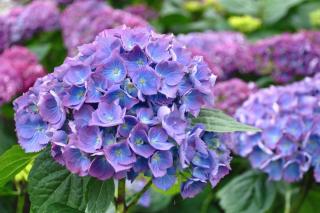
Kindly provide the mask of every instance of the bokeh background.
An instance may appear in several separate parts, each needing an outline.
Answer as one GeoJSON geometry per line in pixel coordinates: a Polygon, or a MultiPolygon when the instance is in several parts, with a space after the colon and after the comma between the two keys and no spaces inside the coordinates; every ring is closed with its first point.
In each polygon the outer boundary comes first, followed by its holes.
{"type": "MultiPolygon", "coordinates": [[[[191,50],[194,55],[201,55],[209,65],[213,72],[218,76],[216,86],[213,92],[216,97],[216,107],[233,116],[236,112],[249,97],[265,88],[290,85],[307,77],[314,77],[320,70],[320,0],[165,0],[161,1],[143,0],[0,0],[0,151],[0,155],[10,148],[17,141],[14,130],[14,126],[12,101],[28,89],[37,78],[54,71],[55,67],[60,65],[66,57],[76,55],[78,46],[92,41],[101,30],[124,25],[132,27],[141,26],[150,27],[161,33],[172,33],[191,50]]],[[[235,155],[232,162],[230,175],[226,176],[215,189],[207,188],[195,198],[183,200],[176,189],[165,192],[153,188],[144,196],[135,212],[180,212],[189,213],[199,212],[203,213],[212,212],[320,212],[320,188],[312,178],[312,172],[308,171],[296,181],[270,181],[265,173],[252,168],[252,161],[235,155]],[[298,203],[298,207],[290,208],[298,203]]],[[[0,190],[0,213],[18,212],[17,198],[21,193],[27,195],[27,191],[13,192],[16,183],[27,185],[27,176],[30,165],[10,183],[0,190]]],[[[135,193],[139,188],[139,182],[129,187],[131,193],[135,193]]],[[[145,180],[139,180],[143,184],[145,180]]],[[[225,141],[229,140],[227,135],[225,141]]]]}

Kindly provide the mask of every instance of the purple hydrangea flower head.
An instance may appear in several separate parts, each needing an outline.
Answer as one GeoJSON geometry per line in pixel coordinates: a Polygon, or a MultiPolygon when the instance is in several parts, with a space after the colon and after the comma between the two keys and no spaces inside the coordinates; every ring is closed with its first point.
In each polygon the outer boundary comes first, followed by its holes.
{"type": "Polygon", "coordinates": [[[39,64],[36,56],[26,48],[18,46],[14,46],[10,48],[5,50],[0,56],[1,65],[0,69],[0,73],[2,77],[0,80],[0,104],[5,102],[9,102],[14,96],[18,94],[26,91],[35,81],[39,77],[40,77],[46,74],[42,66],[39,64]]]}
{"type": "Polygon", "coordinates": [[[220,109],[229,114],[229,115],[233,115],[236,111],[249,97],[252,94],[256,91],[256,86],[252,83],[247,83],[237,78],[235,78],[222,82],[218,82],[215,86],[213,92],[215,96],[215,106],[220,109]]]}
{"type": "Polygon", "coordinates": [[[21,40],[25,40],[30,38],[36,33],[42,31],[51,31],[56,30],[59,26],[59,17],[60,13],[58,8],[53,1],[45,0],[38,0],[34,1],[27,5],[14,8],[7,14],[3,18],[5,19],[6,23],[9,27],[9,44],[20,42],[21,40]]]}
{"type": "Polygon", "coordinates": [[[238,71],[245,72],[249,72],[255,70],[254,61],[250,51],[249,44],[243,35],[239,33],[229,32],[212,32],[208,31],[203,33],[192,33],[185,35],[180,35],[178,38],[180,41],[186,44],[188,48],[192,49],[193,54],[200,55],[204,56],[204,57],[214,73],[218,75],[219,80],[224,80],[230,78],[234,72],[238,71]]]}
{"type": "Polygon", "coordinates": [[[160,35],[146,28],[133,28],[121,27],[101,32],[92,43],[82,46],[78,55],[68,59],[52,73],[37,80],[33,88],[14,101],[15,111],[16,129],[20,145],[28,152],[39,151],[51,143],[51,153],[54,159],[72,172],[82,176],[89,175],[102,180],[127,178],[133,180],[141,173],[148,175],[155,185],[161,189],[166,190],[176,183],[179,175],[183,173],[188,177],[182,188],[184,197],[191,197],[197,194],[207,182],[214,187],[229,170],[229,153],[224,144],[217,142],[217,135],[207,132],[203,126],[191,127],[191,118],[197,116],[201,108],[212,108],[213,88],[216,78],[201,57],[194,57],[171,35],[160,35]],[[143,38],[135,37],[144,31],[143,38]],[[192,180],[197,187],[189,186],[192,180]]]}
{"type": "Polygon", "coordinates": [[[267,75],[271,74],[274,80],[278,83],[286,83],[291,82],[300,77],[313,76],[320,68],[320,63],[319,59],[320,55],[320,45],[318,37],[320,36],[319,32],[305,31],[293,34],[283,34],[261,40],[251,45],[251,51],[255,59],[257,75],[267,75]]]}
{"type": "Polygon", "coordinates": [[[250,97],[236,113],[236,117],[242,122],[261,128],[262,132],[251,134],[236,133],[232,135],[232,141],[231,146],[234,152],[249,159],[253,167],[261,170],[268,174],[270,179],[275,180],[284,180],[288,182],[295,182],[301,180],[304,174],[313,167],[316,181],[319,181],[319,165],[318,156],[320,148],[319,125],[319,89],[320,75],[313,78],[306,78],[305,80],[285,86],[272,87],[258,91],[250,97]]]}
{"type": "MultiPolygon", "coordinates": [[[[96,0],[91,1],[76,1],[67,7],[64,11],[61,16],[61,25],[64,37],[64,41],[70,55],[75,55],[77,52],[77,47],[82,44],[88,43],[93,41],[96,35],[105,29],[109,29],[118,26],[122,25],[126,25],[130,27],[134,27],[138,26],[143,27],[148,26],[147,22],[143,19],[137,16],[131,14],[127,12],[111,8],[106,4],[102,1],[96,0]]],[[[127,39],[123,39],[124,42],[127,39]]]]}
{"type": "Polygon", "coordinates": [[[0,52],[5,49],[10,45],[10,28],[9,24],[4,16],[0,17],[0,52]]]}

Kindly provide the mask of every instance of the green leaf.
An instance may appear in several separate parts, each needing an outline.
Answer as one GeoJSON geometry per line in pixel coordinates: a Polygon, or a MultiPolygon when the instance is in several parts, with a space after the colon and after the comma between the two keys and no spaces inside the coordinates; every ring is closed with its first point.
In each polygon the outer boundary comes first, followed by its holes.
{"type": "Polygon", "coordinates": [[[48,208],[50,211],[50,213],[83,213],[83,212],[76,209],[70,207],[66,205],[58,203],[53,203],[48,206],[48,208]]]}
{"type": "Polygon", "coordinates": [[[299,6],[295,12],[289,17],[289,20],[292,26],[297,30],[302,29],[300,28],[308,29],[312,28],[310,21],[310,16],[309,18],[310,12],[311,12],[317,9],[320,9],[320,2],[307,2],[307,3],[300,5],[299,6]]]}
{"type": "Polygon", "coordinates": [[[266,212],[272,205],[276,195],[276,188],[274,183],[268,180],[264,174],[253,171],[249,171],[235,178],[220,190],[217,195],[220,199],[220,204],[224,210],[228,213],[247,213],[266,212]]]}
{"type": "Polygon", "coordinates": [[[306,0],[287,0],[283,1],[275,0],[261,0],[261,6],[262,18],[265,24],[272,24],[278,21],[288,13],[289,9],[298,4],[306,0]]]}
{"type": "Polygon", "coordinates": [[[43,213],[50,212],[53,210],[48,208],[54,203],[59,203],[75,209],[80,211],[84,211],[86,207],[86,192],[89,179],[88,177],[80,177],[76,175],[72,174],[62,166],[55,162],[52,158],[48,149],[46,151],[39,155],[36,159],[32,168],[30,172],[29,178],[29,192],[32,210],[37,213],[43,213]]]}
{"type": "Polygon", "coordinates": [[[318,186],[314,186],[308,193],[303,203],[299,212],[302,213],[309,213],[318,212],[320,209],[320,201],[319,203],[320,195],[320,189],[318,186]]]}
{"type": "Polygon", "coordinates": [[[138,212],[144,212],[149,213],[154,212],[158,212],[162,210],[167,207],[170,203],[172,199],[173,196],[171,195],[164,195],[160,193],[153,190],[150,190],[150,198],[151,202],[148,208],[142,208],[137,211],[138,212]]]}
{"type": "Polygon", "coordinates": [[[31,51],[37,55],[39,61],[43,60],[49,52],[49,51],[51,48],[51,44],[49,43],[35,43],[37,44],[33,44],[27,47],[31,50],[31,51]]]}
{"type": "Polygon", "coordinates": [[[87,203],[86,213],[96,213],[105,212],[107,211],[114,196],[114,191],[115,189],[113,180],[104,181],[100,181],[93,178],[91,178],[88,184],[87,195],[88,202],[87,203]]]}
{"type": "Polygon", "coordinates": [[[208,131],[225,133],[230,132],[236,132],[240,131],[241,132],[246,131],[255,132],[260,131],[260,129],[247,125],[238,122],[231,117],[225,114],[221,111],[216,109],[202,109],[198,117],[192,119],[192,124],[194,125],[200,123],[204,124],[206,126],[206,130],[208,131]]]}
{"type": "Polygon", "coordinates": [[[3,154],[0,157],[0,187],[1,187],[9,181],[17,174],[26,167],[26,165],[30,163],[38,154],[39,153],[26,153],[21,149],[19,145],[14,145],[8,150],[3,154]]]}
{"type": "Polygon", "coordinates": [[[219,3],[222,5],[224,9],[231,13],[238,14],[255,15],[258,13],[259,9],[259,2],[255,0],[219,0],[219,3]]]}

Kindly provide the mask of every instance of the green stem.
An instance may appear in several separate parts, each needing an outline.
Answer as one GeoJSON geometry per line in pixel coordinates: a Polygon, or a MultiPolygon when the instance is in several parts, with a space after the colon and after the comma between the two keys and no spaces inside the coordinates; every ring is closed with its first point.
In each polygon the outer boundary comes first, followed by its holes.
{"type": "Polygon", "coordinates": [[[204,201],[202,205],[201,212],[202,213],[207,213],[211,203],[214,199],[215,198],[212,192],[211,192],[204,201]]]}
{"type": "Polygon", "coordinates": [[[150,187],[152,183],[152,180],[150,179],[140,192],[135,195],[132,199],[132,200],[128,206],[127,210],[128,209],[129,209],[136,205],[137,204],[139,200],[142,196],[150,187]]]}
{"type": "Polygon", "coordinates": [[[25,194],[22,189],[19,183],[14,184],[16,185],[16,189],[18,193],[19,194],[17,198],[17,202],[16,213],[22,213],[24,212],[25,198],[25,194]]]}
{"type": "Polygon", "coordinates": [[[16,213],[23,213],[24,211],[25,197],[25,195],[23,194],[21,195],[19,195],[17,199],[18,199],[17,204],[17,208],[16,213]]]}
{"type": "Polygon", "coordinates": [[[311,187],[313,182],[312,175],[311,173],[307,173],[305,178],[303,182],[303,184],[300,191],[299,192],[299,196],[297,200],[297,201],[294,202],[295,204],[291,211],[291,213],[298,213],[306,198],[311,187]]]}
{"type": "Polygon", "coordinates": [[[293,191],[289,190],[285,193],[285,208],[284,213],[290,213],[291,211],[291,202],[292,192],[293,191]]]}
{"type": "Polygon", "coordinates": [[[118,194],[116,200],[116,212],[119,213],[126,213],[127,211],[125,195],[125,179],[121,179],[120,181],[119,179],[118,186],[118,194]]]}

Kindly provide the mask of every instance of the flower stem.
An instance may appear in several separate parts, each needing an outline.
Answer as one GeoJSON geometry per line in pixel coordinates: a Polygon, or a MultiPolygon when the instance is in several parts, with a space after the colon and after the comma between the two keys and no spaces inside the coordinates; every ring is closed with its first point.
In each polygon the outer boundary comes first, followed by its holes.
{"type": "Polygon", "coordinates": [[[285,196],[285,208],[284,213],[290,213],[291,211],[291,202],[292,192],[293,191],[290,190],[286,191],[285,196]]]}
{"type": "Polygon", "coordinates": [[[127,210],[128,209],[129,209],[136,205],[137,204],[139,200],[142,196],[150,187],[152,183],[152,180],[150,179],[139,193],[136,194],[132,199],[132,200],[128,206],[127,210]]]}
{"type": "Polygon", "coordinates": [[[312,178],[312,174],[308,173],[306,175],[300,190],[298,199],[293,203],[297,204],[292,208],[291,213],[298,213],[306,198],[311,187],[313,182],[312,178]]]}
{"type": "Polygon", "coordinates": [[[118,186],[118,194],[116,200],[116,212],[119,213],[126,213],[127,211],[125,195],[125,179],[121,179],[120,181],[119,179],[118,186]]]}
{"type": "Polygon", "coordinates": [[[19,183],[14,184],[16,185],[16,189],[18,193],[17,200],[16,213],[22,213],[24,212],[25,198],[25,194],[22,189],[22,188],[19,183]]]}

